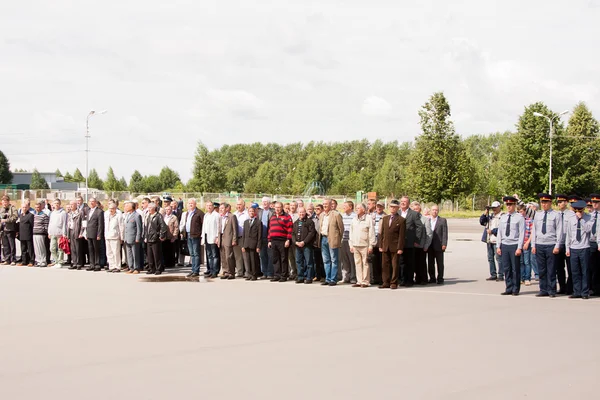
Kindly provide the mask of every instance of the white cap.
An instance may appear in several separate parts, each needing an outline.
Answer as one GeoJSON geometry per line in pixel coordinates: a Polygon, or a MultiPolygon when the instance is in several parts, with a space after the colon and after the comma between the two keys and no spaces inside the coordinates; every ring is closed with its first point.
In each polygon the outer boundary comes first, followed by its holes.
{"type": "Polygon", "coordinates": [[[494,201],[491,205],[492,208],[502,207],[501,206],[500,202],[496,201],[494,201]]]}

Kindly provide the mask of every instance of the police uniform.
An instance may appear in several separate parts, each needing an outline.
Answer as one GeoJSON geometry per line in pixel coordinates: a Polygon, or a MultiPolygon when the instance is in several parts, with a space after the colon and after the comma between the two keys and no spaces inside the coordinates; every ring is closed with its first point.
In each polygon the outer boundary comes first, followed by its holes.
{"type": "MultiPolygon", "coordinates": [[[[598,240],[597,238],[600,230],[600,226],[598,224],[600,217],[600,211],[592,210],[589,215],[592,221],[593,221],[590,238],[590,255],[588,273],[588,282],[590,295],[600,295],[600,254],[598,251],[598,240]]],[[[591,201],[594,204],[600,203],[600,194],[594,193],[590,195],[591,201]]]]}
{"type": "MultiPolygon", "coordinates": [[[[566,256],[566,249],[565,244],[566,232],[563,228],[564,222],[574,215],[573,211],[567,208],[563,211],[557,210],[557,215],[559,216],[561,228],[559,236],[559,253],[556,261],[557,281],[559,288],[558,294],[572,294],[573,289],[570,258],[566,256]],[[568,280],[567,277],[567,272],[568,274],[568,280]]],[[[578,196],[568,196],[564,194],[556,194],[554,199],[558,202],[573,202],[579,200],[578,196]]]]}
{"type": "MultiPolygon", "coordinates": [[[[543,297],[547,296],[556,297],[556,273],[557,255],[554,253],[558,253],[560,248],[559,235],[561,224],[559,214],[550,208],[548,211],[540,210],[535,213],[531,234],[531,244],[532,250],[535,250],[535,256],[539,273],[539,283],[540,291],[537,297],[543,297]]],[[[538,197],[541,203],[552,202],[553,196],[546,193],[539,193],[538,197]]]]}
{"type": "Polygon", "coordinates": [[[564,225],[566,239],[565,243],[571,258],[571,269],[573,276],[573,294],[568,298],[582,298],[586,299],[589,297],[588,278],[587,272],[589,260],[590,246],[589,241],[593,225],[593,221],[590,215],[585,213],[586,201],[578,201],[571,203],[572,210],[578,210],[584,212],[580,219],[576,214],[567,220],[564,225]]]}
{"type": "MultiPolygon", "coordinates": [[[[517,250],[522,251],[524,241],[525,225],[525,221],[521,214],[515,211],[511,213],[505,213],[500,220],[497,235],[497,241],[500,247],[502,264],[504,271],[506,290],[501,295],[519,295],[521,274],[520,267],[520,256],[516,255],[517,250]]],[[[507,196],[502,199],[507,205],[516,204],[518,200],[511,196],[507,196]]]]}

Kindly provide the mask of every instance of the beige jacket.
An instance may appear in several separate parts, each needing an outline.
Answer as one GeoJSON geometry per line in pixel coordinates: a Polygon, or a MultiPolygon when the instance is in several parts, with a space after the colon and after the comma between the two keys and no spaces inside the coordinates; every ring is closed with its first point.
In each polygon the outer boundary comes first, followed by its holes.
{"type": "MultiPolygon", "coordinates": [[[[343,220],[341,214],[336,211],[330,211],[329,215],[328,230],[327,236],[329,245],[329,247],[333,249],[340,248],[344,230],[343,220]]],[[[322,238],[323,224],[325,218],[325,214],[324,212],[320,214],[319,221],[319,227],[318,232],[320,237],[322,238]]]]}
{"type": "Polygon", "coordinates": [[[366,214],[361,217],[355,217],[352,221],[349,233],[349,245],[351,248],[356,247],[366,247],[373,248],[376,244],[376,238],[373,218],[366,215],[366,214]]]}

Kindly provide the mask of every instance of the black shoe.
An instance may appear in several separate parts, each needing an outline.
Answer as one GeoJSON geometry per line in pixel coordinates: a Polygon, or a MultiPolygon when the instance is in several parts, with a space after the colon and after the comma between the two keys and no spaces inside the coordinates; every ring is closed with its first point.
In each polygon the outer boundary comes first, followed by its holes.
{"type": "Polygon", "coordinates": [[[96,272],[103,271],[101,270],[103,269],[98,267],[93,270],[96,272]]]}
{"type": "Polygon", "coordinates": [[[280,278],[279,282],[285,282],[289,279],[286,278],[280,278]]]}
{"type": "Polygon", "coordinates": [[[554,294],[550,294],[549,296],[550,298],[554,298],[557,296],[554,294]]]}
{"type": "Polygon", "coordinates": [[[275,277],[271,279],[270,282],[279,282],[280,280],[280,278],[275,277]]]}
{"type": "Polygon", "coordinates": [[[581,297],[583,296],[577,295],[572,295],[568,296],[568,298],[573,299],[583,298],[581,297]]]}
{"type": "Polygon", "coordinates": [[[321,282],[321,286],[328,286],[329,284],[329,282],[321,282]]]}
{"type": "Polygon", "coordinates": [[[236,277],[234,275],[230,275],[226,278],[229,280],[234,280],[236,277]]]}
{"type": "Polygon", "coordinates": [[[559,295],[563,295],[567,294],[566,290],[560,290],[556,293],[559,295]]]}
{"type": "Polygon", "coordinates": [[[588,295],[584,295],[580,297],[583,299],[589,299],[589,296],[588,295]]]}
{"type": "Polygon", "coordinates": [[[85,269],[87,270],[85,271],[94,271],[94,268],[90,267],[85,269]]]}
{"type": "Polygon", "coordinates": [[[147,269],[146,274],[151,275],[155,273],[155,271],[149,270],[148,271],[147,269]]]}
{"type": "MultiPolygon", "coordinates": [[[[497,279],[497,277],[490,277],[486,278],[486,281],[496,281],[497,279]]],[[[432,283],[434,282],[431,282],[431,279],[430,282],[432,283]]]]}
{"type": "Polygon", "coordinates": [[[499,293],[504,296],[507,295],[512,295],[512,292],[508,292],[504,291],[506,292],[499,293]]]}
{"type": "Polygon", "coordinates": [[[155,275],[161,275],[162,273],[162,271],[157,271],[156,270],[155,275]]]}
{"type": "Polygon", "coordinates": [[[259,279],[255,276],[253,276],[249,278],[251,279],[249,280],[253,281],[257,281],[259,279]]]}
{"type": "Polygon", "coordinates": [[[299,284],[304,283],[304,280],[296,280],[296,284],[299,284]]]}
{"type": "Polygon", "coordinates": [[[512,293],[513,296],[519,296],[519,293],[517,292],[512,293]]]}
{"type": "Polygon", "coordinates": [[[212,274],[214,275],[210,275],[209,278],[215,279],[219,276],[216,274],[212,274]]]}
{"type": "Polygon", "coordinates": [[[220,279],[224,280],[228,279],[228,275],[222,275],[220,279]]]}
{"type": "Polygon", "coordinates": [[[309,279],[303,281],[305,282],[303,283],[307,284],[311,284],[314,282],[311,280],[307,280],[309,279]]]}
{"type": "Polygon", "coordinates": [[[247,281],[248,281],[252,279],[253,278],[249,276],[244,279],[247,281]]]}
{"type": "Polygon", "coordinates": [[[536,297],[547,297],[550,295],[547,293],[539,293],[534,296],[536,297]]]}
{"type": "Polygon", "coordinates": [[[207,272],[204,273],[204,277],[205,275],[206,277],[211,275],[211,273],[207,271],[207,272]]]}
{"type": "Polygon", "coordinates": [[[192,277],[195,275],[192,273],[190,273],[185,276],[188,278],[192,277]]]}
{"type": "Polygon", "coordinates": [[[437,283],[439,285],[443,285],[444,284],[444,280],[442,279],[443,280],[438,280],[437,283]]]}
{"type": "Polygon", "coordinates": [[[500,281],[504,281],[504,277],[498,277],[496,281],[499,282],[500,281]]]}
{"type": "Polygon", "coordinates": [[[78,270],[81,270],[82,268],[83,267],[79,266],[75,268],[78,270]]]}
{"type": "Polygon", "coordinates": [[[70,270],[73,270],[78,268],[75,266],[71,266],[67,268],[70,270]]]}
{"type": "Polygon", "coordinates": [[[335,286],[338,284],[335,282],[331,282],[330,281],[329,286],[335,286]]]}

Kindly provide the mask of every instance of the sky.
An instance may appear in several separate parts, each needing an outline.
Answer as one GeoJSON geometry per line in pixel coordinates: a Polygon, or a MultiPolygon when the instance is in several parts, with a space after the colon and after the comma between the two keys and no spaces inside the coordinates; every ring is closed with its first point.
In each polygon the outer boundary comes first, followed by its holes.
{"type": "Polygon", "coordinates": [[[543,100],[554,112],[569,109],[584,100],[598,118],[600,114],[600,85],[598,41],[600,34],[600,0],[553,1],[427,0],[409,2],[394,0],[298,0],[140,1],[34,0],[0,3],[0,148],[9,158],[12,168],[85,172],[85,145],[86,117],[90,110],[109,110],[90,119],[90,165],[104,177],[109,166],[128,180],[135,168],[143,174],[157,174],[164,165],[177,170],[185,182],[191,177],[194,152],[200,140],[212,150],[226,144],[261,142],[280,143],[366,139],[410,141],[419,133],[418,110],[435,91],[443,91],[451,105],[456,131],[463,136],[512,130],[526,105],[543,100]]]}

